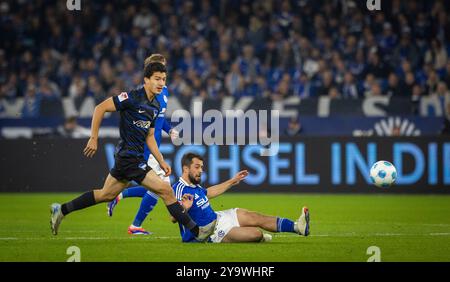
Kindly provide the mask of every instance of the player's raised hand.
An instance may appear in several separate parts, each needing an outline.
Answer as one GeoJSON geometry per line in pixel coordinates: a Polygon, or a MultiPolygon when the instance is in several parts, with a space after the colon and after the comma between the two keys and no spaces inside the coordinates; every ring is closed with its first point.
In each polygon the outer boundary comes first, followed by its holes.
{"type": "Polygon", "coordinates": [[[88,141],[87,145],[86,146],[83,151],[83,152],[86,157],[90,157],[90,158],[96,153],[97,149],[97,143],[98,143],[96,138],[91,137],[88,141]]]}
{"type": "Polygon", "coordinates": [[[172,143],[174,143],[175,140],[179,138],[179,132],[175,129],[171,129],[169,132],[172,143]]]}
{"type": "Polygon", "coordinates": [[[243,170],[239,172],[238,172],[233,179],[232,184],[232,185],[236,185],[240,183],[240,181],[241,181],[247,177],[249,173],[248,172],[247,170],[243,170]]]}
{"type": "Polygon", "coordinates": [[[169,176],[171,173],[171,168],[167,163],[163,161],[162,165],[161,163],[160,165],[161,169],[166,173],[165,176],[169,176]]]}

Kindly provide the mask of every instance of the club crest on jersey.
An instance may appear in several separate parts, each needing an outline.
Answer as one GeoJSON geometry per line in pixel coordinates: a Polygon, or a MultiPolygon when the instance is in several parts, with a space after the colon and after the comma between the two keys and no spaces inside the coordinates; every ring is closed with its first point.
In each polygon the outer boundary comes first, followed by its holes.
{"type": "Polygon", "coordinates": [[[121,102],[128,99],[128,94],[125,92],[123,92],[118,96],[119,102],[121,102]]]}
{"type": "Polygon", "coordinates": [[[139,121],[133,121],[133,124],[138,127],[146,129],[150,128],[151,122],[149,121],[137,120],[139,121]]]}

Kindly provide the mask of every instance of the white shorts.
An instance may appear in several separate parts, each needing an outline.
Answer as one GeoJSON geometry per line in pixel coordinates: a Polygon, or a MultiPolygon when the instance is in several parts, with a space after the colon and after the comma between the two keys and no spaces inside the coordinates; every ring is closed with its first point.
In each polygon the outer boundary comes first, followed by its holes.
{"type": "Polygon", "coordinates": [[[234,209],[230,209],[216,212],[217,216],[216,226],[215,227],[214,232],[210,237],[212,243],[220,243],[233,227],[240,227],[237,215],[237,209],[239,208],[232,208],[234,209]]]}
{"type": "Polygon", "coordinates": [[[154,156],[150,154],[147,163],[156,174],[164,181],[170,184],[170,178],[167,176],[165,176],[165,173],[161,168],[158,162],[154,157],[154,156]]]}

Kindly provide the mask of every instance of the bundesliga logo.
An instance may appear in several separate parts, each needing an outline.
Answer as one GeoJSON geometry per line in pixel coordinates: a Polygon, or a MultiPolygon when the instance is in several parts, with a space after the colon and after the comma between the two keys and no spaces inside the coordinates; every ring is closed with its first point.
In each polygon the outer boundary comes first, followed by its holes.
{"type": "Polygon", "coordinates": [[[372,11],[376,10],[380,11],[381,9],[381,4],[380,0],[367,0],[366,5],[368,10],[372,11]]]}
{"type": "Polygon", "coordinates": [[[76,10],[80,11],[81,9],[81,0],[67,0],[66,5],[67,9],[71,11],[76,10]]]}

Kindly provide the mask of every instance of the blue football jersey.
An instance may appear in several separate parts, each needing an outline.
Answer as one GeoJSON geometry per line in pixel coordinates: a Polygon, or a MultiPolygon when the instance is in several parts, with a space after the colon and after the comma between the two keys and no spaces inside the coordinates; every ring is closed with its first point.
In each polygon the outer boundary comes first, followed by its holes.
{"type": "MultiPolygon", "coordinates": [[[[207,190],[199,185],[193,186],[190,185],[180,177],[178,182],[172,185],[176,198],[180,202],[184,194],[190,194],[194,197],[192,206],[189,210],[188,213],[192,220],[196,222],[198,226],[203,226],[209,224],[217,218],[217,215],[214,211],[210,205],[209,200],[207,196],[207,190]]],[[[196,241],[194,234],[193,234],[181,224],[179,224],[181,236],[183,242],[192,242],[196,241]]]]}

